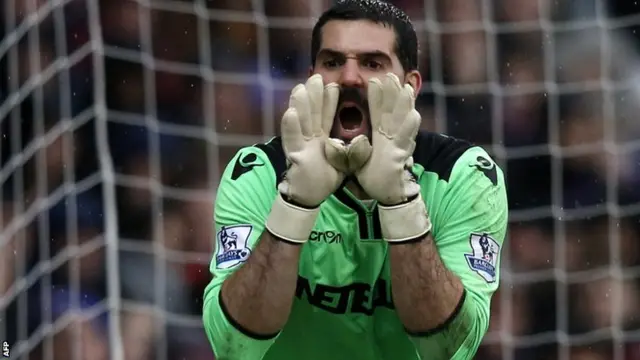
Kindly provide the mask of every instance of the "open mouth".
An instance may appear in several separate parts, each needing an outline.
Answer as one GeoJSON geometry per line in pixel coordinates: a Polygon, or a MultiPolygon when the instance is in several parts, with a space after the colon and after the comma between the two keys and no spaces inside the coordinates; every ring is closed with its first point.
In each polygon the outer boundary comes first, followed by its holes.
{"type": "Polygon", "coordinates": [[[337,114],[338,119],[342,128],[348,131],[353,131],[359,129],[363,124],[365,120],[364,113],[360,107],[355,104],[344,104],[339,110],[337,114]]]}

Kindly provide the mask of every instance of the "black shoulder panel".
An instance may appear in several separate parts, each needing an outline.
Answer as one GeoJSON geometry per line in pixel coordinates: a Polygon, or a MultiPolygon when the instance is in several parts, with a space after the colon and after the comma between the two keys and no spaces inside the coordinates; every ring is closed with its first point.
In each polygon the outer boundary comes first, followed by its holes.
{"type": "Polygon", "coordinates": [[[266,154],[274,169],[276,174],[276,184],[279,184],[281,182],[287,167],[286,161],[286,157],[282,145],[282,141],[280,136],[273,138],[270,142],[254,145],[254,146],[262,150],[266,154]]]}
{"type": "Polygon", "coordinates": [[[426,171],[436,173],[440,179],[448,181],[454,166],[456,162],[464,152],[474,145],[466,141],[440,134],[426,131],[420,131],[416,139],[416,148],[414,152],[414,162],[423,166],[426,171]]]}
{"type": "MultiPolygon", "coordinates": [[[[454,165],[461,155],[474,145],[466,141],[436,133],[425,131],[420,131],[416,139],[416,148],[414,152],[414,162],[423,166],[426,171],[432,172],[438,174],[439,178],[448,181],[454,165]]],[[[282,141],[279,136],[266,143],[258,144],[254,146],[262,150],[267,156],[276,173],[276,184],[280,183],[287,167],[285,154],[282,145],[282,141]]]]}

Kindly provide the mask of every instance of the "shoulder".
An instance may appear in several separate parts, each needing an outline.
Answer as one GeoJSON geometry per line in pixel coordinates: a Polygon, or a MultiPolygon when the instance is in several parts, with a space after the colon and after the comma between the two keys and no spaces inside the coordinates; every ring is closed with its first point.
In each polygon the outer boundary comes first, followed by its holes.
{"type": "Polygon", "coordinates": [[[277,185],[280,181],[286,166],[286,159],[282,150],[280,138],[273,138],[268,142],[240,148],[226,166],[216,190],[215,205],[216,219],[220,219],[226,216],[234,219],[234,221],[259,214],[264,215],[270,208],[271,204],[277,193],[277,185]]]}
{"type": "Polygon", "coordinates": [[[425,131],[421,131],[416,138],[416,148],[414,152],[414,162],[422,166],[425,172],[435,173],[439,179],[449,182],[460,176],[465,176],[474,172],[480,172],[495,185],[499,182],[501,175],[501,171],[489,154],[481,147],[467,141],[442,134],[425,131]]]}
{"type": "Polygon", "coordinates": [[[254,145],[250,148],[263,152],[269,162],[275,169],[280,170],[276,173],[281,174],[286,170],[286,158],[282,144],[282,140],[280,136],[275,136],[267,142],[259,144],[254,145]]]}
{"type": "Polygon", "coordinates": [[[416,146],[413,157],[415,163],[421,165],[425,171],[437,174],[439,179],[448,181],[455,166],[459,159],[470,149],[474,147],[473,143],[442,134],[426,131],[420,131],[416,139],[416,146]]]}
{"type": "Polygon", "coordinates": [[[224,182],[226,180],[238,181],[242,180],[247,181],[251,178],[263,178],[267,176],[273,179],[277,185],[286,168],[286,158],[283,151],[280,137],[274,137],[267,142],[244,147],[239,149],[227,165],[224,173],[222,177],[224,182]],[[249,173],[253,174],[248,176],[249,173]]]}

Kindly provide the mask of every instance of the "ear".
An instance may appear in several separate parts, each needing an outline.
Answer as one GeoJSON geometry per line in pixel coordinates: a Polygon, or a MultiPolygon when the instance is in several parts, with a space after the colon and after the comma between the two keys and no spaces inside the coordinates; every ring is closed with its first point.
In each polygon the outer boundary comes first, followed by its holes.
{"type": "Polygon", "coordinates": [[[420,73],[416,70],[412,70],[405,75],[405,83],[409,83],[413,88],[415,92],[415,94],[419,94],[422,84],[422,79],[420,73]]]}
{"type": "Polygon", "coordinates": [[[308,77],[311,77],[314,73],[314,71],[313,66],[310,66],[309,69],[308,73],[308,77]]]}

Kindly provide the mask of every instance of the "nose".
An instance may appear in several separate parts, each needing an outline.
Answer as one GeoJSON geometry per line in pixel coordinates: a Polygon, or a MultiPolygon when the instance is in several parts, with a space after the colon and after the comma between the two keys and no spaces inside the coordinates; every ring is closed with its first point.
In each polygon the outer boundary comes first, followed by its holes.
{"type": "Polygon", "coordinates": [[[362,87],[364,83],[361,72],[359,68],[357,59],[353,58],[348,58],[342,69],[340,76],[340,85],[347,87],[362,87]]]}

